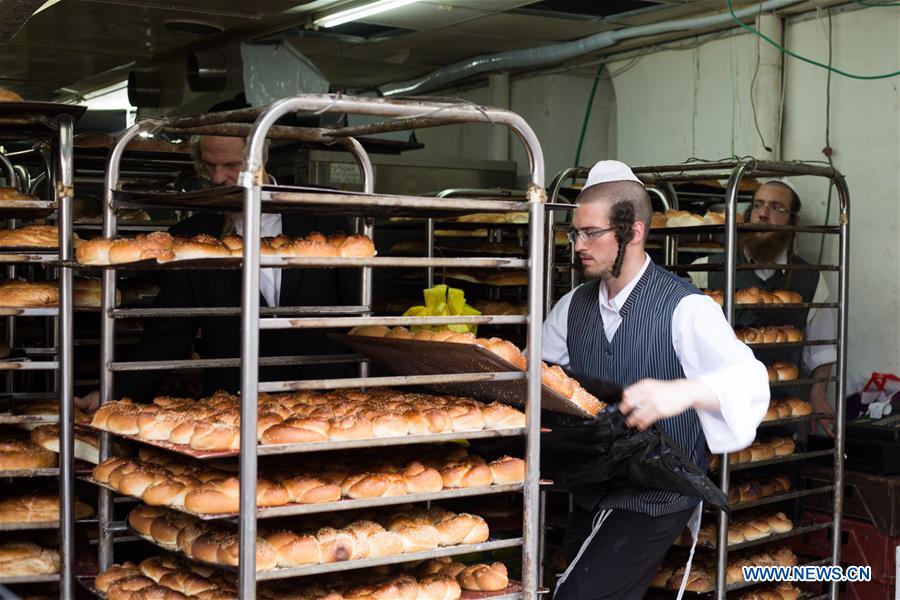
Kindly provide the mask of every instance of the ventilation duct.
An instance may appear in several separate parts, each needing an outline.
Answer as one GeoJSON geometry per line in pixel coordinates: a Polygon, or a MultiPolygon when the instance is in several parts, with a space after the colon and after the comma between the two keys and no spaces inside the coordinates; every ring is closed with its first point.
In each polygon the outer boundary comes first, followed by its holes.
{"type": "Polygon", "coordinates": [[[246,43],[241,45],[244,87],[247,100],[252,106],[266,105],[280,99],[306,93],[326,93],[329,89],[329,83],[316,66],[288,41],[283,40],[273,43],[246,43]]]}
{"type": "Polygon", "coordinates": [[[129,103],[135,107],[158,108],[162,106],[162,75],[160,71],[130,71],[128,77],[127,92],[129,103]]]}
{"type": "MultiPolygon", "coordinates": [[[[452,64],[416,79],[379,86],[379,91],[385,96],[420,94],[445,87],[452,83],[478,74],[540,67],[561,62],[609,47],[623,40],[674,32],[696,30],[725,25],[732,20],[731,14],[726,12],[709,16],[663,22],[595,34],[578,40],[547,46],[510,51],[476,57],[452,64]]],[[[798,3],[802,0],[769,0],[735,11],[737,18],[744,18],[798,3]]]]}
{"type": "Polygon", "coordinates": [[[222,91],[226,88],[227,72],[226,59],[224,53],[217,51],[199,51],[188,55],[186,69],[187,79],[190,90],[194,92],[205,92],[222,91]]]}

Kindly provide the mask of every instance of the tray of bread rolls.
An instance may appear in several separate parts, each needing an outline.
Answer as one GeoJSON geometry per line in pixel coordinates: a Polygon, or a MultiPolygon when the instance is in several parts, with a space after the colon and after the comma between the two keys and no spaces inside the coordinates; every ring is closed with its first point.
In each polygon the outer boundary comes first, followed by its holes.
{"type": "MultiPolygon", "coordinates": [[[[431,443],[453,440],[518,436],[524,434],[525,416],[520,410],[498,402],[487,404],[466,397],[408,393],[384,388],[377,388],[365,392],[349,389],[327,392],[295,392],[258,395],[258,455],[298,453],[340,449],[431,443]]],[[[134,404],[127,400],[108,402],[94,414],[89,428],[109,432],[124,438],[201,459],[238,456],[240,441],[240,406],[238,397],[218,391],[213,396],[199,400],[158,396],[150,405],[134,404]]]]}
{"type": "MultiPolygon", "coordinates": [[[[375,507],[396,504],[521,491],[526,466],[522,459],[506,456],[491,460],[469,453],[466,448],[451,444],[442,446],[425,446],[413,448],[409,455],[415,459],[401,459],[393,452],[382,450],[333,455],[306,455],[285,460],[267,462],[257,482],[257,515],[260,519],[375,507]]],[[[141,447],[136,458],[113,457],[95,467],[91,475],[82,479],[105,488],[140,499],[150,505],[167,507],[203,520],[236,518],[239,513],[239,480],[232,464],[211,465],[207,462],[189,461],[176,455],[141,447]]]]}
{"type": "MultiPolygon", "coordinates": [[[[341,513],[305,517],[301,522],[259,527],[255,544],[257,580],[279,579],[386,565],[521,546],[521,538],[491,540],[487,523],[477,515],[452,512],[439,507],[398,506],[386,510],[364,511],[347,515],[341,513]]],[[[198,520],[178,512],[142,504],[131,510],[127,520],[130,528],[143,539],[193,561],[228,570],[237,570],[239,537],[234,525],[198,520]]]]}
{"type": "MultiPolygon", "coordinates": [[[[295,186],[261,185],[262,207],[263,212],[304,212],[323,215],[364,216],[374,217],[389,216],[456,217],[461,211],[502,212],[521,212],[529,210],[528,201],[491,200],[464,198],[439,198],[419,196],[405,196],[357,192],[295,186]]],[[[243,211],[244,188],[235,185],[184,192],[150,192],[143,190],[115,190],[114,201],[116,208],[180,208],[191,210],[202,208],[216,209],[232,212],[243,211]]]]}
{"type": "MultiPolygon", "coordinates": [[[[830,527],[833,523],[796,524],[781,511],[771,510],[748,510],[732,517],[729,523],[728,536],[728,551],[732,552],[759,545],[771,543],[795,536],[830,527]]],[[[702,523],[698,533],[697,548],[711,550],[716,549],[718,529],[717,523],[711,521],[702,523]]],[[[691,548],[691,537],[689,529],[685,529],[675,543],[677,547],[691,548]]]]}
{"type": "MultiPolygon", "coordinates": [[[[400,376],[522,371],[526,369],[526,361],[520,350],[508,341],[497,338],[477,338],[469,333],[455,333],[451,331],[424,331],[413,333],[402,327],[392,328],[372,326],[355,328],[349,335],[328,334],[358,353],[368,357],[376,364],[400,376]]],[[[543,363],[541,407],[545,410],[589,418],[597,414],[606,405],[585,390],[557,366],[551,367],[543,363]]],[[[427,388],[439,393],[463,394],[483,401],[498,402],[523,407],[527,397],[526,380],[511,380],[432,385],[427,388]]]]}
{"type": "MultiPolygon", "coordinates": [[[[504,563],[466,565],[447,558],[394,566],[388,569],[352,571],[337,579],[330,577],[310,577],[288,584],[261,584],[258,588],[258,597],[268,600],[289,600],[297,598],[327,598],[331,600],[366,597],[389,598],[423,598],[427,600],[474,600],[485,598],[496,600],[509,600],[520,597],[521,585],[509,579],[504,563]]],[[[137,564],[130,562],[112,565],[95,578],[80,578],[80,583],[98,597],[110,600],[124,600],[142,589],[144,597],[164,597],[169,590],[190,598],[210,597],[220,600],[238,599],[234,575],[171,556],[153,556],[137,564]]]]}
{"type": "Polygon", "coordinates": [[[10,540],[7,535],[0,545],[0,584],[39,583],[56,581],[59,579],[60,561],[59,553],[56,549],[41,546],[36,543],[14,539],[10,540]]]}
{"type": "MultiPolygon", "coordinates": [[[[799,560],[792,550],[785,546],[767,551],[746,551],[729,554],[728,559],[726,582],[728,591],[754,584],[743,581],[742,566],[795,566],[799,564],[799,560]]],[[[669,553],[651,582],[651,587],[659,589],[678,590],[684,576],[687,557],[682,549],[669,553]]],[[[714,591],[716,567],[714,555],[698,554],[694,556],[687,584],[686,591],[697,593],[708,593],[714,591]]],[[[799,598],[799,592],[795,598],[799,598]]]]}

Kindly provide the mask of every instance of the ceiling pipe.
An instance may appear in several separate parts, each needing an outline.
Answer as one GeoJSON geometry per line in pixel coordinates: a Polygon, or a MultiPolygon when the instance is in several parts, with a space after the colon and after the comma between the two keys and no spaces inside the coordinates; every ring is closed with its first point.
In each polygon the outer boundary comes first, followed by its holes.
{"type": "MultiPolygon", "coordinates": [[[[558,63],[608,47],[627,39],[724,25],[732,20],[731,14],[727,13],[658,23],[595,34],[578,40],[547,46],[509,51],[476,57],[448,65],[421,77],[406,81],[382,85],[378,89],[382,96],[415,95],[442,88],[456,81],[483,73],[535,67],[558,63]]],[[[767,1],[737,10],[735,14],[739,19],[778,9],[801,2],[803,0],[767,0],[767,1]]]]}
{"type": "Polygon", "coordinates": [[[225,89],[227,78],[227,65],[224,53],[219,51],[209,51],[205,50],[192,53],[188,56],[186,68],[187,79],[190,90],[194,92],[204,92],[221,91],[225,89]]]}

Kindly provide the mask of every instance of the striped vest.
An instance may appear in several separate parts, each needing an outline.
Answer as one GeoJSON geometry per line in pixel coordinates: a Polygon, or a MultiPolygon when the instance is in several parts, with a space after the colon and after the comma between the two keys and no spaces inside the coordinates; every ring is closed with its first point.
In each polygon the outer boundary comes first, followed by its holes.
{"type": "MultiPolygon", "coordinates": [[[[672,332],[672,315],[678,303],[685,297],[700,292],[690,284],[661,268],[651,261],[621,309],[622,322],[611,342],[607,340],[599,307],[599,280],[580,285],[573,295],[568,313],[567,342],[571,370],[576,378],[583,377],[612,381],[626,387],[643,379],[675,380],[686,377],[673,347],[672,332]]],[[[700,499],[664,490],[638,487],[625,481],[614,481],[608,485],[576,490],[575,501],[586,509],[621,509],[656,516],[674,513],[695,506],[700,499]]],[[[660,420],[659,425],[696,465],[705,468],[705,440],[696,411],[690,410],[677,416],[660,420]]]]}

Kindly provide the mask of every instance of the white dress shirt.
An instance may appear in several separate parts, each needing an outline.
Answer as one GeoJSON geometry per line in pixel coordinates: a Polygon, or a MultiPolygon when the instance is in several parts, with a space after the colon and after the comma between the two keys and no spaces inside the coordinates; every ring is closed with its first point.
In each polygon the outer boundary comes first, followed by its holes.
{"type": "MultiPolygon", "coordinates": [[[[765,365],[756,360],[751,350],[737,339],[718,305],[711,298],[698,294],[692,294],[683,298],[677,305],[672,317],[672,337],[674,349],[687,378],[703,381],[715,392],[720,406],[719,411],[696,410],[710,450],[715,453],[731,452],[748,447],[755,438],[757,426],[767,411],[770,394],[765,365]]],[[[567,344],[568,314],[574,290],[564,296],[551,311],[542,328],[542,358],[547,362],[566,367],[570,365],[567,344]]],[[[611,300],[605,282],[599,285],[599,305],[607,340],[611,341],[622,322],[620,312],[630,294],[650,263],[647,255],[640,272],[611,300]]]]}
{"type": "MultiPolygon", "coordinates": [[[[810,308],[808,313],[806,327],[804,331],[805,338],[811,341],[835,339],[835,330],[833,309],[810,308]]],[[[837,362],[836,347],[832,345],[821,345],[817,346],[804,346],[801,361],[802,372],[810,375],[817,367],[837,362]]],[[[830,293],[824,274],[820,272],[812,303],[825,303],[829,301],[830,293]]],[[[690,276],[695,286],[702,289],[706,289],[708,285],[708,272],[691,272],[690,276]]],[[[753,271],[761,280],[766,281],[775,275],[776,271],[769,269],[758,269],[753,271]]],[[[788,259],[787,250],[783,251],[773,262],[777,264],[787,264],[788,259]]],[[[704,264],[708,263],[708,258],[704,257],[697,260],[691,264],[704,264]]]]}
{"type": "MultiPolygon", "coordinates": [[[[281,269],[275,268],[262,268],[260,272],[260,291],[269,307],[279,306],[281,282],[281,269]]],[[[282,215],[275,213],[262,213],[261,218],[261,238],[279,236],[282,232],[282,215]]],[[[243,235],[243,213],[231,213],[230,218],[238,235],[243,235]]]]}

